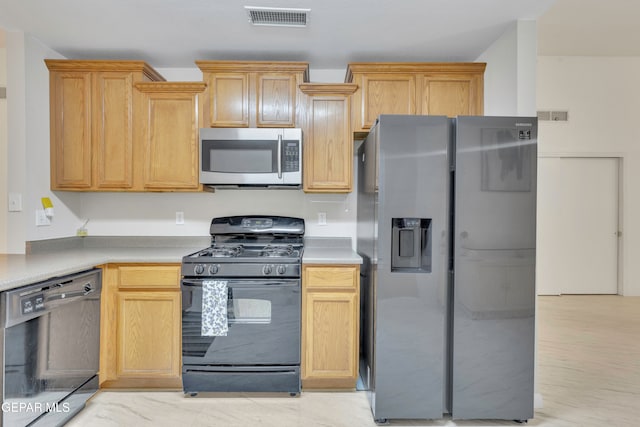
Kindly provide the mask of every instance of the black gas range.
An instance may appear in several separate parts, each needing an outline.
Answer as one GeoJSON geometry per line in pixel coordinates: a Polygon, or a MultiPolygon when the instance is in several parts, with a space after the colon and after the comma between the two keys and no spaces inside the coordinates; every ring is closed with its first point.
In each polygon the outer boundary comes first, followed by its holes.
{"type": "Polygon", "coordinates": [[[301,262],[303,253],[304,219],[276,216],[233,216],[212,219],[210,230],[212,241],[211,246],[186,256],[182,259],[182,310],[183,388],[186,395],[192,396],[204,392],[287,392],[293,395],[300,393],[301,262]]]}
{"type": "Polygon", "coordinates": [[[182,275],[196,277],[300,277],[300,267],[303,250],[304,220],[299,218],[274,216],[262,217],[235,216],[231,217],[213,218],[210,230],[212,241],[211,246],[184,257],[182,263],[182,275]]]}

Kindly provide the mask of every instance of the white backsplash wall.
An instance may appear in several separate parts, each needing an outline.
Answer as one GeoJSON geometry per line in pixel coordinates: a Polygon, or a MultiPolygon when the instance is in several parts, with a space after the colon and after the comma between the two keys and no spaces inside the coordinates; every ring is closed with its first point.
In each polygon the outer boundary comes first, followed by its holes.
{"type": "Polygon", "coordinates": [[[78,228],[84,220],[90,219],[87,227],[89,235],[111,236],[208,236],[211,218],[230,215],[265,214],[301,217],[305,219],[307,236],[331,236],[356,238],[356,194],[306,194],[300,190],[218,190],[214,193],[84,193],[82,199],[78,228]],[[321,211],[326,213],[327,225],[323,226],[318,225],[318,215],[321,211]],[[176,212],[184,212],[184,225],[176,225],[176,212]]]}

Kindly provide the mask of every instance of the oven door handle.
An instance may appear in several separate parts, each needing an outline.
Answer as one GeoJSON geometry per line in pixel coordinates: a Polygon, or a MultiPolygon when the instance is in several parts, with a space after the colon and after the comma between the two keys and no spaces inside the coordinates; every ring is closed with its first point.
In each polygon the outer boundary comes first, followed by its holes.
{"type": "Polygon", "coordinates": [[[277,149],[278,153],[277,157],[278,177],[278,179],[282,179],[282,136],[280,133],[278,136],[278,144],[277,149]]]}
{"type": "MultiPolygon", "coordinates": [[[[265,287],[263,286],[274,287],[300,287],[300,279],[265,280],[233,280],[219,280],[222,281],[226,281],[229,288],[265,287]]],[[[202,287],[204,280],[202,279],[182,279],[181,284],[187,287],[202,287]]]]}

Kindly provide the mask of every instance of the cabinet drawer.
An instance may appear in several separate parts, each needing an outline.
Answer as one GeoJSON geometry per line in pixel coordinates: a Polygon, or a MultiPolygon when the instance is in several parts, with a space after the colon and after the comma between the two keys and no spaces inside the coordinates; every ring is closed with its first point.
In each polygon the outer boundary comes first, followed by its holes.
{"type": "Polygon", "coordinates": [[[304,286],[308,289],[313,289],[322,288],[351,290],[355,291],[358,282],[359,266],[304,266],[304,286]]]}
{"type": "Polygon", "coordinates": [[[180,283],[180,265],[133,265],[131,266],[121,266],[118,268],[119,274],[119,280],[118,289],[179,289],[180,283]]]}

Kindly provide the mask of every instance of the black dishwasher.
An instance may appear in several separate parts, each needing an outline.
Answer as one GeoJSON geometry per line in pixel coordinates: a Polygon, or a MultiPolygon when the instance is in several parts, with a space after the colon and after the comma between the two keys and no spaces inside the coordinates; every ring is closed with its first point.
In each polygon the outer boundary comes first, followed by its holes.
{"type": "Polygon", "coordinates": [[[85,401],[98,390],[101,270],[93,269],[79,273],[56,278],[4,292],[0,296],[0,342],[2,346],[2,366],[0,377],[3,386],[2,407],[0,426],[45,426],[62,425],[85,406],[85,401]]]}

